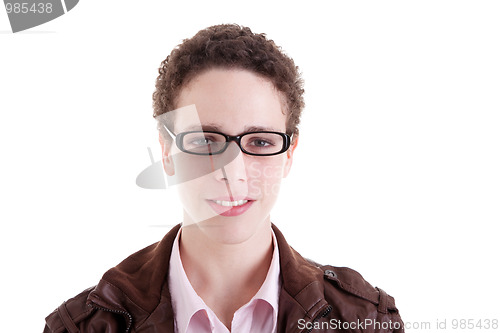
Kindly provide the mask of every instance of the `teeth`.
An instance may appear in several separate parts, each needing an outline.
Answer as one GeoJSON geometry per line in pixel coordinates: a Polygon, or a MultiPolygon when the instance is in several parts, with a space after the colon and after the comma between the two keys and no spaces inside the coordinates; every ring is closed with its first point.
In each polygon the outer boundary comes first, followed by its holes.
{"type": "Polygon", "coordinates": [[[229,201],[224,201],[216,200],[214,201],[219,205],[220,205],[227,207],[231,207],[240,206],[248,202],[248,200],[229,201]]]}

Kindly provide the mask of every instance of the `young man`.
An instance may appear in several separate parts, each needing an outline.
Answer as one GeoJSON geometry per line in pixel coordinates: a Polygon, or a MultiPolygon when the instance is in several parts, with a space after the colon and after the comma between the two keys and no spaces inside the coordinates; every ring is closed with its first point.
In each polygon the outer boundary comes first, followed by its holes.
{"type": "Polygon", "coordinates": [[[46,318],[45,333],[74,332],[306,332],[403,332],[403,326],[393,299],[381,289],[372,287],[356,272],[350,269],[319,265],[302,257],[289,246],[280,231],[270,220],[270,212],[277,198],[280,182],[289,173],[298,139],[298,126],[301,112],[304,107],[302,81],[294,62],[266,37],[236,25],[221,25],[208,28],[180,44],[162,63],[153,96],[155,116],[159,124],[164,169],[171,184],[176,184],[183,206],[183,223],[175,227],[160,241],[134,254],[104,274],[98,285],[87,290],[63,304],[46,318]]]}

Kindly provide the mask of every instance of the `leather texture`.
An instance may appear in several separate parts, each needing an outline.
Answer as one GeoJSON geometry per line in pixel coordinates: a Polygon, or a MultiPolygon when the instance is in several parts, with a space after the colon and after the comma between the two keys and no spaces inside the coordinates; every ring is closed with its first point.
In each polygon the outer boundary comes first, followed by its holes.
{"type": "MultiPolygon", "coordinates": [[[[344,267],[323,266],[304,258],[288,245],[284,237],[275,225],[272,225],[280,251],[281,283],[278,317],[278,332],[294,333],[313,332],[390,332],[399,333],[404,332],[404,326],[395,304],[394,298],[381,289],[372,287],[357,271],[344,267]],[[342,328],[341,324],[350,325],[348,329],[342,328]]],[[[177,225],[159,242],[149,246],[133,254],[116,266],[105,273],[99,283],[62,304],[47,317],[43,333],[157,333],[174,332],[174,317],[168,285],[168,265],[173,242],[181,225],[177,225]]]]}

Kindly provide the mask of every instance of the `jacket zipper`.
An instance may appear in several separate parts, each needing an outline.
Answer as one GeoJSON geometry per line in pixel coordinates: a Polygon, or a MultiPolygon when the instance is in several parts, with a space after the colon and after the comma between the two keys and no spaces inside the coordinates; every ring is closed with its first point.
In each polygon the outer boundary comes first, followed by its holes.
{"type": "Polygon", "coordinates": [[[326,317],[332,310],[333,309],[332,306],[328,305],[326,309],[312,321],[312,327],[306,331],[303,332],[308,333],[309,333],[313,330],[314,324],[314,323],[318,321],[322,318],[326,317]]]}
{"type": "Polygon", "coordinates": [[[95,305],[95,303],[90,303],[89,306],[95,309],[104,311],[116,313],[120,314],[125,315],[128,317],[128,325],[126,329],[125,333],[128,333],[131,327],[132,323],[132,316],[128,312],[120,310],[105,308],[95,305]]]}

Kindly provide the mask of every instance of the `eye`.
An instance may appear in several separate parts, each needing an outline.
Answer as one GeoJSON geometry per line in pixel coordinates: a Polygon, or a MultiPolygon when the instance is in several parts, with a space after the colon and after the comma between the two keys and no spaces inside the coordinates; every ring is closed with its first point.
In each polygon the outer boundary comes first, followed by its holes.
{"type": "Polygon", "coordinates": [[[182,134],[182,141],[180,144],[180,149],[197,154],[210,154],[221,151],[225,148],[226,140],[225,136],[219,133],[211,132],[187,132],[182,134]]]}
{"type": "Polygon", "coordinates": [[[204,134],[196,133],[192,133],[190,134],[185,136],[184,139],[184,145],[192,147],[200,147],[217,144],[218,143],[222,141],[225,141],[225,138],[216,134],[208,133],[202,133],[204,134]]]}
{"type": "Polygon", "coordinates": [[[207,137],[198,137],[200,138],[195,138],[190,140],[188,144],[190,145],[194,145],[201,146],[208,145],[213,143],[213,140],[207,137]]]}
{"type": "Polygon", "coordinates": [[[256,138],[249,142],[249,144],[254,146],[257,147],[266,147],[274,145],[275,144],[269,141],[264,139],[256,138]]]}
{"type": "Polygon", "coordinates": [[[248,133],[244,135],[241,141],[241,145],[244,151],[256,155],[270,155],[274,154],[279,153],[282,148],[284,144],[284,140],[283,136],[279,133],[262,131],[263,132],[254,132],[248,133]]]}
{"type": "Polygon", "coordinates": [[[281,137],[271,133],[258,133],[247,136],[243,142],[245,149],[252,151],[260,150],[267,149],[265,150],[271,149],[276,146],[281,137]]]}

